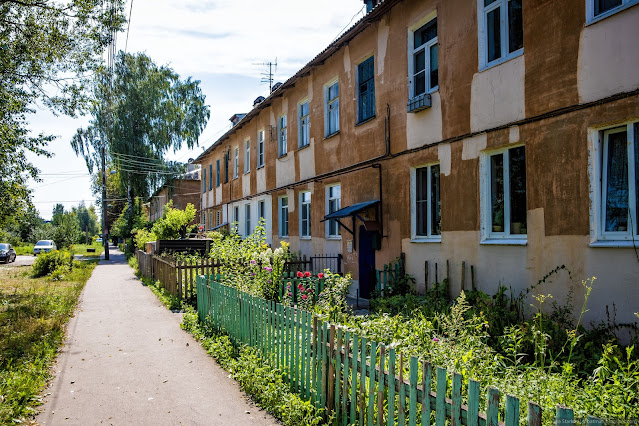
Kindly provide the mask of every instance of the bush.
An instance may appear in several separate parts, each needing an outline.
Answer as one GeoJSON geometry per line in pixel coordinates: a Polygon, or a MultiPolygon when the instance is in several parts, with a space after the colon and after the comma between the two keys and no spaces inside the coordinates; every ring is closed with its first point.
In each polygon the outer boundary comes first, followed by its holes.
{"type": "Polygon", "coordinates": [[[51,275],[53,279],[61,279],[73,269],[73,253],[69,251],[65,250],[60,251],[56,250],[48,253],[40,254],[36,259],[33,265],[32,272],[32,277],[35,278],[51,275]]]}

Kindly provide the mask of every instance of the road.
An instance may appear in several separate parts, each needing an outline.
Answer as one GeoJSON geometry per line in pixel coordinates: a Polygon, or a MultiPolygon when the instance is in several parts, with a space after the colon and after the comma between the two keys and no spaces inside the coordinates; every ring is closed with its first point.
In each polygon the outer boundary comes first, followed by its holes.
{"type": "Polygon", "coordinates": [[[16,261],[8,264],[2,263],[0,263],[0,267],[9,267],[24,266],[28,266],[32,265],[35,260],[35,256],[31,255],[19,255],[16,257],[16,261]]]}

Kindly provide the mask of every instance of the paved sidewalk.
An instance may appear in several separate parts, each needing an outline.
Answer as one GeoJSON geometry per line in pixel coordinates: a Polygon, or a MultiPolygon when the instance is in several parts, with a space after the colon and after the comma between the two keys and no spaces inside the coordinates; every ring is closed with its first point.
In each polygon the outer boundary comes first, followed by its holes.
{"type": "Polygon", "coordinates": [[[111,249],[111,261],[102,260],[87,283],[80,300],[80,304],[69,324],[67,341],[59,357],[54,379],[37,420],[42,425],[95,425],[99,424],[172,425],[271,425],[278,423],[274,418],[248,401],[237,385],[216,363],[191,336],[179,328],[182,315],[168,311],[134,275],[121,252],[111,249]]]}

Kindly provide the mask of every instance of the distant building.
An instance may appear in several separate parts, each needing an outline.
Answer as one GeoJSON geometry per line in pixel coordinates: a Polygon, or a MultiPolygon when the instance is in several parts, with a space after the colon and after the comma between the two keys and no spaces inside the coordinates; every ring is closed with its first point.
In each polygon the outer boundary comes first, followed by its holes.
{"type": "Polygon", "coordinates": [[[639,303],[638,281],[639,209],[639,6],[638,0],[540,2],[521,0],[463,1],[368,0],[369,13],[244,116],[234,115],[234,126],[194,161],[203,166],[202,219],[208,229],[226,222],[236,222],[242,235],[250,234],[261,216],[265,219],[268,242],[290,241],[291,249],[305,254],[342,253],[345,271],[352,273],[362,295],[369,295],[375,284],[373,271],[405,253],[407,272],[415,277],[419,292],[448,276],[452,295],[472,285],[491,294],[504,284],[517,292],[536,285],[534,292],[551,293],[562,302],[571,290],[578,304],[585,293],[580,279],[598,276],[590,301],[589,320],[605,319],[606,306],[616,305],[618,322],[632,322],[639,303]],[[562,264],[571,272],[557,274],[537,286],[539,279],[562,264]]]}
{"type": "Polygon", "coordinates": [[[200,202],[201,204],[200,193],[201,177],[200,167],[195,164],[189,164],[187,167],[187,172],[178,179],[166,183],[155,191],[148,201],[148,217],[149,221],[155,221],[163,216],[164,206],[171,200],[173,200],[173,207],[181,210],[185,209],[188,203],[192,203],[198,212],[193,223],[198,223],[200,219],[200,202]]]}

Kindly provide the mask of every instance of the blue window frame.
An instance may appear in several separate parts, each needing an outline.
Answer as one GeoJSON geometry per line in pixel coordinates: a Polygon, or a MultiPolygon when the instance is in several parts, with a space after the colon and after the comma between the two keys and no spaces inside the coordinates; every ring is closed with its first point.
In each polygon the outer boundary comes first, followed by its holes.
{"type": "Polygon", "coordinates": [[[219,187],[221,183],[220,164],[220,159],[216,160],[216,187],[219,187]]]}
{"type": "Polygon", "coordinates": [[[374,57],[371,57],[358,65],[358,85],[359,89],[358,94],[358,123],[365,121],[375,116],[375,98],[374,75],[374,57]]]}

